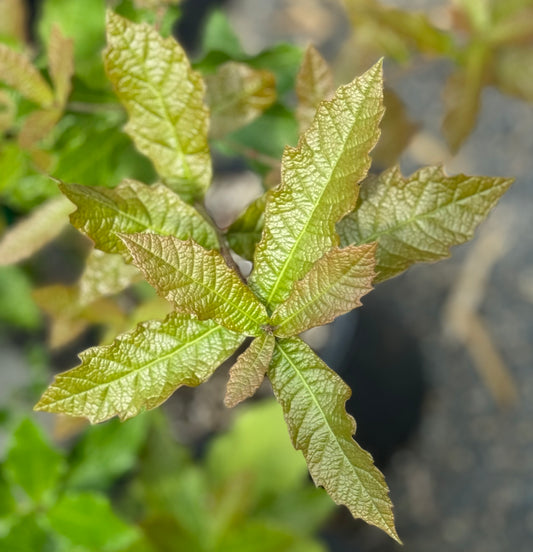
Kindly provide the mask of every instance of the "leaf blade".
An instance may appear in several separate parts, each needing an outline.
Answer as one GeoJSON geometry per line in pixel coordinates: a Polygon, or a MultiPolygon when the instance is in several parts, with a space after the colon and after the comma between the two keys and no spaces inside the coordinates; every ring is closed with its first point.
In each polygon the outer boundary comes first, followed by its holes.
{"type": "Polygon", "coordinates": [[[220,254],[215,251],[208,251],[192,241],[183,241],[170,236],[160,236],[153,234],[120,235],[129,250],[137,267],[142,271],[146,279],[161,295],[174,304],[177,310],[195,315],[200,319],[213,319],[230,330],[253,336],[262,334],[261,326],[269,321],[265,308],[233,270],[229,268],[220,254]]]}
{"type": "Polygon", "coordinates": [[[30,61],[28,57],[8,47],[4,44],[0,44],[0,70],[1,80],[18,91],[25,97],[35,103],[43,107],[50,107],[53,103],[54,98],[52,90],[41,74],[30,61]]]}
{"type": "Polygon", "coordinates": [[[352,392],[340,377],[323,363],[304,342],[297,338],[278,340],[268,374],[276,396],[282,406],[293,444],[297,450],[302,450],[312,477],[317,486],[323,486],[336,503],[346,505],[354,517],[360,517],[368,523],[375,525],[400,542],[394,526],[392,508],[383,474],[374,466],[370,454],[359,447],[352,437],[355,430],[355,421],[346,413],[344,404],[352,392]]]}
{"type": "Polygon", "coordinates": [[[461,175],[447,177],[440,166],[422,168],[407,178],[403,177],[398,167],[394,167],[377,177],[371,178],[362,185],[357,209],[337,225],[342,244],[359,244],[377,241],[377,276],[374,282],[380,282],[397,275],[416,262],[429,262],[448,257],[450,247],[464,242],[471,238],[477,225],[482,221],[512,183],[512,179],[497,177],[480,177],[461,175]]]}
{"type": "Polygon", "coordinates": [[[268,368],[274,350],[275,342],[274,336],[266,332],[255,339],[250,345],[238,358],[236,362],[230,370],[224,401],[225,406],[231,408],[243,401],[247,398],[252,397],[261,384],[268,368]]]}
{"type": "Polygon", "coordinates": [[[207,137],[208,127],[208,112],[203,103],[204,85],[200,75],[192,70],[184,52],[173,38],[164,39],[153,29],[145,24],[135,24],[109,11],[107,18],[108,45],[105,54],[105,68],[117,94],[129,114],[126,131],[132,138],[139,150],[150,158],[159,174],[167,185],[188,199],[202,197],[211,181],[212,171],[207,137]]]}
{"type": "Polygon", "coordinates": [[[51,30],[48,48],[48,54],[50,73],[51,78],[54,85],[55,97],[57,104],[62,107],[66,104],[72,88],[71,80],[74,74],[74,43],[72,39],[64,36],[58,26],[54,25],[51,30]]]}
{"type": "Polygon", "coordinates": [[[60,184],[60,189],[78,208],[71,216],[71,221],[74,226],[85,233],[94,241],[97,248],[107,253],[128,253],[123,243],[115,234],[119,233],[138,233],[144,231],[149,231],[164,235],[170,234],[182,239],[191,238],[208,249],[218,249],[218,241],[215,231],[195,209],[186,203],[174,192],[162,184],[148,186],[133,180],[125,180],[114,189],[81,186],[76,184],[60,184]]]}
{"type": "Polygon", "coordinates": [[[145,409],[152,409],[164,402],[177,388],[183,385],[194,387],[207,380],[218,366],[237,349],[244,338],[211,321],[200,321],[173,312],[162,322],[148,322],[138,325],[136,329],[118,337],[111,345],[89,349],[80,355],[81,365],[57,376],[34,409],[86,417],[94,424],[118,415],[121,420],[133,417],[145,409]]]}
{"type": "Polygon", "coordinates": [[[275,335],[279,337],[291,337],[315,326],[326,324],[332,321],[337,317],[361,305],[360,298],[371,290],[374,276],[376,244],[358,246],[352,246],[342,249],[336,248],[325,254],[302,279],[296,282],[287,300],[277,307],[271,318],[271,324],[276,326],[275,335]]]}
{"type": "Polygon", "coordinates": [[[334,224],[355,206],[358,191],[356,184],[365,176],[371,161],[368,154],[379,137],[378,125],[382,115],[382,68],[379,62],[366,73],[349,84],[339,88],[331,101],[322,102],[311,126],[300,139],[298,148],[285,148],[282,165],[282,184],[269,195],[265,215],[265,224],[261,240],[257,247],[254,259],[254,269],[249,280],[251,287],[271,310],[286,299],[294,282],[300,279],[323,254],[339,243],[334,224]]]}

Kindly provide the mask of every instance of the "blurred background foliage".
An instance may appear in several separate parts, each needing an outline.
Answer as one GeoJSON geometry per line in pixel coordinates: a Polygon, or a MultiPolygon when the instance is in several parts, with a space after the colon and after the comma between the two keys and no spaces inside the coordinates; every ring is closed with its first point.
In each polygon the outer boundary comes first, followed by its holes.
{"type": "MultiPolygon", "coordinates": [[[[0,396],[3,461],[0,474],[0,549],[12,551],[281,551],[318,551],[326,549],[315,537],[332,510],[331,501],[309,483],[303,460],[292,449],[276,405],[268,401],[238,410],[230,428],[206,440],[206,436],[227,427],[227,420],[195,422],[188,431],[175,421],[176,409],[151,413],[122,424],[115,421],[89,429],[79,421],[28,418],[29,410],[53,372],[75,365],[75,352],[95,343],[105,343],[143,319],[164,317],[169,307],[110,254],[103,257],[67,224],[72,205],[58,193],[56,180],[113,189],[126,177],[152,184],[156,172],[121,130],[127,119],[105,76],[101,53],[105,45],[104,21],[106,6],[133,20],[154,24],[165,37],[175,32],[189,49],[194,68],[204,75],[212,115],[211,142],[217,172],[251,170],[260,176],[259,183],[243,194],[242,205],[279,182],[279,159],[286,144],[296,145],[299,133],[296,81],[308,35],[313,35],[332,64],[324,67],[323,95],[385,55],[391,83],[397,74],[416,72],[421,59],[444,60],[450,71],[442,91],[442,158],[448,160],[461,148],[476,125],[486,86],[527,101],[533,100],[533,6],[530,0],[450,0],[425,13],[402,9],[401,3],[355,0],[314,2],[303,31],[288,20],[277,23],[291,40],[253,51],[235,31],[220,2],[156,0],[0,0],[0,345],[15,344],[17,354],[6,353],[3,363],[13,365],[0,396]],[[114,274],[113,284],[101,287],[101,273],[114,274]]],[[[381,139],[373,155],[377,168],[395,164],[420,128],[417,114],[409,112],[392,86],[385,90],[386,111],[381,139]]],[[[261,229],[262,204],[256,201],[239,216],[215,190],[211,201],[217,219],[230,226],[230,245],[247,259],[261,229]]],[[[234,21],[246,16],[245,1],[228,2],[234,21]]]]}

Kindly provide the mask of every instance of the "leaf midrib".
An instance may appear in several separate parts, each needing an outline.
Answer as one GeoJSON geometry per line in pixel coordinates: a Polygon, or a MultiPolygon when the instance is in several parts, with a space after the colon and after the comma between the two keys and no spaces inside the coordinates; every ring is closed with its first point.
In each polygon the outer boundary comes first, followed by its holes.
{"type": "Polygon", "coordinates": [[[390,525],[383,515],[374,498],[366,489],[358,475],[356,470],[360,469],[366,473],[370,473],[366,470],[355,467],[345,453],[343,448],[340,444],[334,432],[324,411],[307,381],[301,373],[297,366],[295,365],[279,343],[276,344],[284,357],[296,373],[311,397],[313,402],[316,406],[325,422],[325,424],[334,442],[349,466],[351,466],[355,476],[358,480],[363,491],[372,503],[382,520],[385,526],[390,527],[390,525]]]}

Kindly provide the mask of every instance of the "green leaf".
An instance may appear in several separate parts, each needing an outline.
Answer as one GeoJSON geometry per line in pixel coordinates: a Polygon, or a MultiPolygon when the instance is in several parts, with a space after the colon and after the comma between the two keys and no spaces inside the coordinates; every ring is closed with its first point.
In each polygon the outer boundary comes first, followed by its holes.
{"type": "Polygon", "coordinates": [[[0,521],[4,518],[8,517],[16,511],[17,505],[14,498],[9,485],[5,477],[4,471],[0,468],[0,521]]]}
{"type": "Polygon", "coordinates": [[[230,61],[218,67],[216,74],[206,76],[207,94],[206,99],[211,111],[211,126],[210,133],[213,138],[219,138],[235,130],[248,124],[262,114],[276,100],[275,79],[274,75],[266,70],[256,70],[245,64],[230,61]]]}
{"type": "Polygon", "coordinates": [[[76,74],[93,88],[105,88],[107,84],[101,58],[101,51],[105,44],[105,2],[101,0],[47,0],[42,4],[41,15],[38,21],[38,33],[42,43],[49,44],[53,26],[57,25],[64,35],[74,40],[74,58],[76,74]]]}
{"type": "Polygon", "coordinates": [[[382,101],[382,68],[379,62],[366,73],[349,84],[339,88],[331,101],[325,101],[320,105],[313,123],[300,140],[297,148],[287,147],[282,158],[282,184],[269,195],[265,213],[265,227],[254,257],[254,268],[249,281],[252,288],[269,309],[273,309],[287,298],[294,282],[308,272],[313,263],[339,242],[335,230],[335,223],[355,207],[358,191],[357,183],[365,176],[370,164],[368,153],[375,144],[379,136],[378,126],[383,112],[382,101]]]}
{"type": "Polygon", "coordinates": [[[67,539],[72,546],[86,547],[91,550],[106,552],[121,551],[138,537],[137,530],[120,519],[113,511],[107,498],[99,494],[85,492],[87,493],[67,494],[63,495],[60,499],[47,513],[48,520],[53,530],[67,539]]]}
{"type": "Polygon", "coordinates": [[[399,542],[399,538],[395,530],[391,504],[383,475],[374,465],[370,454],[359,447],[352,437],[356,429],[355,420],[345,412],[345,403],[352,392],[340,377],[322,362],[305,343],[298,338],[278,340],[268,373],[276,397],[282,406],[294,447],[302,451],[315,484],[323,486],[336,503],[346,505],[354,517],[359,518],[382,529],[399,542]]]}
{"type": "Polygon", "coordinates": [[[14,88],[25,97],[35,103],[43,107],[48,107],[52,105],[54,98],[53,93],[49,85],[31,62],[28,57],[0,43],[0,80],[9,86],[14,88]]]}
{"type": "Polygon", "coordinates": [[[55,98],[58,106],[64,106],[66,103],[71,91],[71,82],[74,72],[74,47],[73,40],[63,36],[58,26],[54,25],[51,30],[48,48],[48,59],[51,79],[54,85],[55,98]]]}
{"type": "Polygon", "coordinates": [[[32,298],[32,283],[30,279],[21,268],[14,266],[0,267],[0,320],[16,327],[28,329],[35,329],[39,327],[41,322],[40,312],[32,298]]]}
{"type": "Polygon", "coordinates": [[[74,448],[69,464],[70,468],[67,478],[67,486],[71,489],[106,489],[115,481],[129,472],[137,465],[139,452],[146,440],[149,427],[149,417],[145,415],[141,415],[122,423],[116,418],[105,423],[89,427],[81,439],[74,448]]]}
{"type": "Polygon", "coordinates": [[[334,94],[334,84],[333,75],[326,61],[316,49],[310,44],[305,52],[301,67],[297,76],[295,90],[298,98],[297,115],[300,126],[300,133],[304,132],[309,127],[313,120],[317,109],[321,101],[334,94]]]}
{"type": "Polygon", "coordinates": [[[0,550],[12,552],[46,552],[53,549],[50,537],[47,531],[43,528],[40,515],[33,512],[16,519],[15,523],[11,527],[9,533],[2,538],[0,536],[0,550]]]}
{"type": "Polygon", "coordinates": [[[79,290],[79,302],[81,306],[86,306],[100,298],[118,293],[122,291],[141,277],[139,272],[136,267],[126,263],[122,256],[105,253],[95,248],[89,255],[86,261],[84,270],[78,282],[79,290]]]}
{"type": "Polygon", "coordinates": [[[512,179],[497,177],[483,177],[460,175],[449,177],[444,174],[441,166],[423,168],[407,178],[403,177],[398,167],[391,168],[377,177],[371,177],[363,184],[356,209],[337,226],[343,245],[377,242],[376,267],[377,276],[373,282],[379,282],[397,275],[416,262],[429,262],[448,257],[450,247],[464,242],[471,238],[477,225],[483,220],[512,183],[512,179]]]}
{"type": "Polygon", "coordinates": [[[55,238],[68,224],[68,214],[72,211],[73,207],[70,201],[63,197],[58,197],[49,200],[37,208],[28,216],[9,229],[2,237],[0,244],[0,265],[13,264],[29,257],[55,238]]]}
{"type": "Polygon", "coordinates": [[[212,51],[224,52],[234,59],[239,59],[245,55],[239,40],[226,16],[224,12],[220,10],[214,10],[209,15],[203,30],[202,43],[202,52],[206,54],[212,51]]]}
{"type": "Polygon", "coordinates": [[[239,357],[230,370],[224,402],[227,407],[233,407],[244,400],[254,395],[256,391],[262,383],[272,356],[275,344],[275,337],[265,332],[262,336],[256,338],[251,344],[239,357]]]}
{"type": "Polygon", "coordinates": [[[271,318],[271,325],[276,326],[275,335],[279,337],[290,337],[313,327],[329,323],[339,316],[361,305],[361,297],[372,290],[372,281],[375,275],[375,260],[376,244],[353,246],[342,249],[336,248],[331,250],[315,263],[311,269],[300,281],[296,282],[287,300],[277,307],[271,318]]]}
{"type": "Polygon", "coordinates": [[[41,503],[54,491],[64,467],[63,457],[51,447],[40,428],[28,419],[24,419],[14,432],[4,465],[6,472],[14,483],[20,486],[35,503],[41,503]]]}
{"type": "Polygon", "coordinates": [[[35,408],[41,410],[86,417],[94,424],[117,415],[123,420],[160,405],[179,387],[183,385],[194,387],[208,379],[221,362],[231,355],[244,339],[211,321],[199,321],[173,312],[164,322],[148,322],[141,324],[133,331],[119,336],[111,345],[89,349],[80,355],[81,365],[56,377],[35,408]]]}
{"type": "Polygon", "coordinates": [[[264,222],[264,210],[266,205],[267,197],[265,193],[251,203],[237,219],[230,225],[226,231],[226,235],[230,248],[239,255],[248,260],[252,261],[256,245],[261,238],[264,222]]]}
{"type": "Polygon", "coordinates": [[[122,184],[111,190],[99,187],[87,187],[74,184],[60,184],[61,191],[79,208],[71,216],[71,223],[86,234],[94,241],[97,248],[108,253],[127,253],[125,246],[117,236],[118,232],[128,234],[146,231],[173,235],[181,239],[191,238],[208,249],[218,249],[218,241],[215,231],[195,209],[186,203],[175,193],[162,184],[150,186],[131,180],[125,180],[122,184]]]}
{"type": "Polygon", "coordinates": [[[302,456],[293,449],[289,440],[281,411],[276,401],[271,398],[242,407],[228,432],[215,438],[210,445],[206,458],[206,468],[213,481],[218,484],[242,479],[245,475],[250,478],[251,497],[256,504],[264,503],[274,496],[285,496],[307,484],[307,469],[302,456]]]}
{"type": "Polygon", "coordinates": [[[140,151],[149,157],[165,183],[187,199],[199,198],[203,195],[210,184],[212,175],[211,162],[207,138],[209,118],[208,111],[203,103],[204,85],[200,75],[192,70],[184,52],[172,37],[164,39],[152,28],[145,24],[135,24],[108,11],[107,31],[108,35],[108,45],[105,55],[106,70],[118,96],[128,112],[129,121],[125,128],[140,151]]]}
{"type": "Polygon", "coordinates": [[[216,251],[208,251],[192,241],[183,241],[171,236],[161,236],[154,234],[132,234],[120,236],[130,251],[134,263],[143,273],[146,279],[161,295],[174,304],[177,311],[195,315],[201,320],[212,319],[231,330],[248,335],[261,335],[261,326],[269,321],[264,307],[251,291],[240,279],[236,272],[228,267],[223,257],[216,251]]]}

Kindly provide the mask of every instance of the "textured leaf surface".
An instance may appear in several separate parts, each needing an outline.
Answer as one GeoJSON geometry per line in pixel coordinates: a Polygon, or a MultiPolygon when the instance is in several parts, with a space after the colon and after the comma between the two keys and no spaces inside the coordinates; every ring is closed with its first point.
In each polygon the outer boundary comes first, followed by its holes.
{"type": "Polygon", "coordinates": [[[287,300],[276,309],[271,318],[271,324],[277,327],[275,334],[280,337],[287,337],[295,335],[315,326],[329,323],[337,317],[361,305],[361,297],[372,289],[372,281],[375,275],[375,244],[370,245],[352,246],[342,249],[336,248],[325,254],[300,281],[296,282],[287,300]]]}
{"type": "Polygon", "coordinates": [[[309,45],[304,55],[300,69],[297,76],[295,88],[298,100],[298,104],[296,112],[300,127],[300,132],[304,132],[309,127],[312,122],[320,102],[332,95],[334,91],[334,82],[333,75],[326,61],[316,49],[311,45],[309,45]]]}
{"type": "Polygon", "coordinates": [[[252,261],[255,248],[261,237],[264,221],[264,211],[266,203],[266,194],[263,194],[249,205],[245,210],[229,227],[226,232],[227,239],[230,246],[235,252],[244,258],[252,261]]]}
{"type": "Polygon", "coordinates": [[[354,516],[381,528],[393,538],[399,541],[394,525],[392,507],[383,475],[374,465],[370,454],[359,447],[352,437],[355,431],[355,420],[345,412],[345,403],[352,392],[336,373],[327,367],[304,342],[297,338],[278,340],[268,373],[275,395],[282,406],[293,444],[296,449],[302,450],[315,484],[323,486],[336,503],[346,505],[354,516]]]}
{"type": "Polygon", "coordinates": [[[268,198],[265,214],[265,227],[254,257],[254,269],[249,280],[252,288],[264,301],[269,309],[273,309],[287,298],[294,282],[306,274],[314,262],[339,242],[334,224],[355,206],[358,192],[357,184],[366,174],[371,161],[368,154],[379,137],[379,122],[383,113],[382,100],[382,77],[381,62],[366,73],[349,84],[339,88],[332,100],[321,103],[311,127],[301,137],[297,148],[286,147],[282,162],[282,183],[268,198]]]}
{"type": "Polygon", "coordinates": [[[264,307],[245,284],[240,279],[236,272],[229,268],[222,256],[216,251],[208,251],[192,241],[183,241],[171,236],[161,236],[152,234],[121,235],[132,256],[135,264],[143,273],[148,282],[164,297],[175,305],[178,311],[193,314],[202,320],[212,319],[231,330],[250,335],[259,335],[263,324],[267,324],[268,318],[264,307]]]}
{"type": "Polygon", "coordinates": [[[108,254],[94,248],[89,255],[86,261],[84,271],[78,283],[79,289],[79,301],[82,306],[87,305],[102,297],[119,293],[141,277],[137,268],[125,262],[124,258],[120,255],[108,254]]]}
{"type": "Polygon", "coordinates": [[[276,99],[275,78],[273,74],[266,70],[257,70],[243,63],[233,62],[227,62],[218,68],[216,74],[206,76],[207,92],[207,102],[211,111],[211,126],[210,133],[213,138],[219,138],[249,123],[258,117],[264,111],[273,104],[276,99]]]}
{"type": "Polygon", "coordinates": [[[54,25],[51,30],[48,49],[48,57],[50,74],[54,87],[56,101],[60,106],[64,106],[70,94],[71,88],[71,79],[74,73],[74,51],[73,40],[63,36],[58,26],[54,25]]]}
{"type": "Polygon", "coordinates": [[[239,357],[230,370],[224,402],[227,407],[233,407],[244,400],[252,396],[262,383],[271,359],[275,344],[275,340],[274,336],[265,332],[264,334],[254,340],[251,344],[239,357]]]}
{"type": "Polygon", "coordinates": [[[207,380],[218,366],[235,351],[244,338],[231,332],[211,321],[199,321],[173,312],[164,322],[148,322],[141,324],[133,331],[119,336],[111,345],[89,349],[80,355],[81,365],[56,377],[35,408],[41,410],[86,417],[93,423],[100,422],[117,415],[123,420],[132,417],[145,410],[154,408],[163,402],[179,387],[183,385],[194,387],[207,380]]]}
{"type": "Polygon", "coordinates": [[[68,215],[73,209],[72,203],[62,196],[50,200],[36,209],[26,218],[20,221],[4,234],[0,243],[0,265],[5,265],[15,263],[30,256],[56,237],[68,225],[68,215]]]}
{"type": "Polygon", "coordinates": [[[50,87],[40,73],[26,56],[16,51],[11,49],[4,44],[0,44],[0,81],[16,89],[21,94],[28,99],[44,107],[50,106],[53,102],[53,93],[50,87]]]}
{"type": "Polygon", "coordinates": [[[67,197],[79,207],[71,216],[71,223],[85,233],[95,242],[96,247],[107,253],[124,253],[126,250],[121,240],[117,237],[117,233],[135,233],[147,231],[165,235],[170,234],[182,239],[192,238],[198,243],[209,249],[218,247],[218,241],[215,231],[195,209],[186,203],[173,191],[161,184],[150,186],[131,180],[126,180],[113,190],[100,187],[88,187],[72,184],[61,184],[60,188],[67,197]]]}
{"type": "Polygon", "coordinates": [[[107,29],[108,45],[105,55],[106,70],[118,96],[128,112],[129,120],[126,129],[140,151],[149,157],[164,182],[186,198],[201,197],[211,182],[211,162],[207,140],[209,118],[207,108],[203,105],[204,85],[200,75],[192,70],[184,52],[172,37],[164,39],[152,28],[145,24],[135,24],[108,11],[107,29]]]}
{"type": "Polygon", "coordinates": [[[460,175],[449,177],[445,175],[440,166],[423,168],[407,178],[403,177],[398,167],[393,168],[376,177],[369,178],[362,186],[357,208],[337,226],[343,244],[378,242],[375,282],[383,281],[400,273],[414,263],[435,261],[449,256],[449,247],[465,242],[471,238],[476,227],[485,217],[512,183],[512,179],[496,177],[483,177],[460,175]]]}
{"type": "Polygon", "coordinates": [[[25,418],[14,432],[11,445],[9,448],[4,466],[11,479],[22,488],[31,499],[37,503],[43,500],[46,494],[52,492],[56,485],[64,467],[61,455],[52,448],[43,434],[41,429],[30,420],[25,418]]]}

